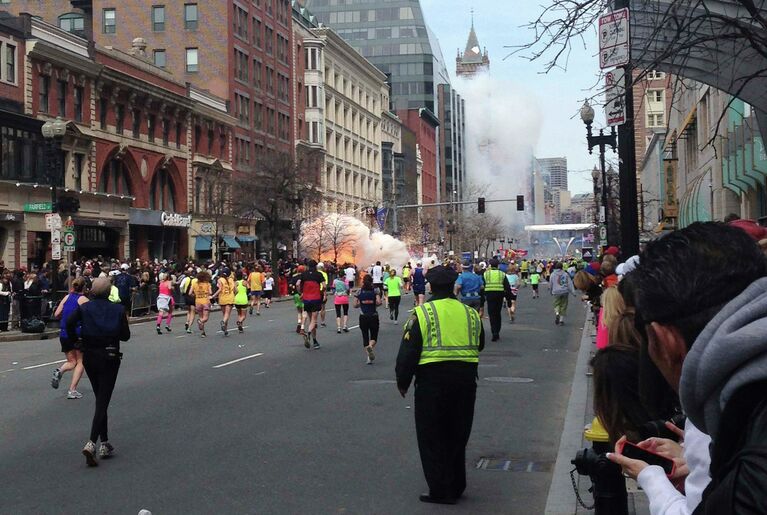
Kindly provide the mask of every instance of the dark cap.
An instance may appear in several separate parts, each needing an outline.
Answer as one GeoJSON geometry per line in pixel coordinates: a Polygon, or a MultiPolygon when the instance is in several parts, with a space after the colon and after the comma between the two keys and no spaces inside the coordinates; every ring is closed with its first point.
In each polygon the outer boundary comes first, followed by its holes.
{"type": "Polygon", "coordinates": [[[495,258],[491,258],[493,259],[490,259],[489,263],[491,267],[496,267],[496,269],[499,265],[499,260],[495,258]]]}
{"type": "Polygon", "coordinates": [[[473,266],[471,261],[467,260],[463,262],[462,267],[462,268],[467,269],[471,269],[473,266]]]}
{"type": "Polygon", "coordinates": [[[454,284],[458,277],[457,272],[451,268],[440,265],[429,269],[426,275],[426,280],[433,286],[446,286],[454,284]]]}

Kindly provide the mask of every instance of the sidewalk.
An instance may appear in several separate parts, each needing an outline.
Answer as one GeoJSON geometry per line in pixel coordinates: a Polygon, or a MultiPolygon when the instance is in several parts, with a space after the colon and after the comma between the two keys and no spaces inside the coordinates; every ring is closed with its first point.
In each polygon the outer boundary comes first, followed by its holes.
{"type": "MultiPolygon", "coordinates": [[[[585,374],[589,371],[589,362],[595,350],[595,329],[590,316],[587,317],[583,331],[561,439],[545,510],[545,515],[583,515],[594,512],[579,506],[569,472],[575,468],[571,463],[578,450],[592,446],[584,437],[584,427],[593,420],[593,390],[592,377],[585,374]]],[[[649,515],[649,503],[643,492],[639,491],[635,482],[627,479],[628,509],[630,514],[639,515],[649,515]]],[[[593,505],[593,498],[589,490],[591,483],[590,478],[575,473],[574,478],[581,499],[588,505],[593,505]]]]}
{"type": "MultiPolygon", "coordinates": [[[[19,330],[10,330],[6,332],[0,332],[0,343],[41,340],[54,339],[58,338],[59,334],[59,330],[58,326],[54,327],[53,326],[40,333],[24,333],[19,330]]],[[[129,317],[129,324],[135,324],[152,321],[156,319],[157,314],[132,317],[129,317]]],[[[283,297],[273,298],[272,301],[278,303],[292,301],[292,296],[285,296],[283,297]]],[[[184,315],[186,312],[180,309],[175,309],[174,316],[184,315]]],[[[221,310],[217,304],[212,306],[211,312],[216,312],[221,310]]]]}

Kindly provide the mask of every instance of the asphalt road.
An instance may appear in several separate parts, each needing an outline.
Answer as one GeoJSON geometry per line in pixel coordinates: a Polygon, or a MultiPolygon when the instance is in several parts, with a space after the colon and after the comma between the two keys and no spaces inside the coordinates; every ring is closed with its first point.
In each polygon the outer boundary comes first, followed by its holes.
{"type": "MultiPolygon", "coordinates": [[[[49,386],[52,365],[37,366],[62,359],[57,340],[0,344],[0,514],[86,514],[135,515],[144,507],[155,515],[184,514],[351,513],[355,514],[486,513],[543,513],[569,394],[583,316],[581,305],[573,298],[566,326],[555,327],[550,299],[531,300],[530,288],[522,290],[517,324],[504,324],[500,343],[488,343],[481,360],[474,429],[467,451],[468,485],[466,496],[458,506],[441,507],[419,503],[418,494],[426,490],[415,439],[411,392],[402,400],[394,383],[394,364],[402,326],[388,323],[387,311],[382,310],[382,330],[375,365],[367,367],[358,328],[347,334],[335,335],[333,314],[328,313],[329,328],[320,330],[322,349],[308,352],[295,332],[293,303],[281,303],[248,320],[245,335],[213,334],[221,315],[213,313],[207,339],[184,335],[181,317],[174,319],[174,333],[158,336],[152,323],[130,326],[134,336],[122,347],[125,355],[110,409],[110,438],[118,454],[96,468],[87,468],[80,451],[87,438],[93,410],[93,397],[87,377],[81,383],[82,400],[66,400],[67,375],[58,391],[49,386]],[[487,468],[475,468],[482,457],[499,461],[483,462],[487,468]]],[[[410,307],[412,297],[406,296],[402,306],[410,307]]]]}

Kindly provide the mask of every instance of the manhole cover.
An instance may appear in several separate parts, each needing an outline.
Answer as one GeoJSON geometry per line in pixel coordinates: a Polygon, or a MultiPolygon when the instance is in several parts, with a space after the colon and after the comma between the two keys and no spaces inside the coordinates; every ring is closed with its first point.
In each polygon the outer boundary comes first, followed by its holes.
{"type": "Polygon", "coordinates": [[[476,465],[476,469],[483,470],[508,471],[513,472],[523,472],[527,473],[536,472],[548,472],[552,470],[552,462],[539,462],[521,459],[489,458],[484,457],[479,459],[476,465]]]}
{"type": "Polygon", "coordinates": [[[396,384],[396,380],[374,379],[366,379],[362,380],[354,380],[350,381],[350,383],[355,384],[396,384]]]}
{"type": "Polygon", "coordinates": [[[486,381],[498,383],[530,383],[534,381],[532,378],[518,377],[488,377],[484,380],[486,381]]]}

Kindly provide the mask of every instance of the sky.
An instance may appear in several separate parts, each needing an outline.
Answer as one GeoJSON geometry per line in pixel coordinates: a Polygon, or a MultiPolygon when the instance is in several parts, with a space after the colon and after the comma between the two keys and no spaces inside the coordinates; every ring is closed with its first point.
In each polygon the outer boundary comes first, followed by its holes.
{"type": "MultiPolygon", "coordinates": [[[[541,11],[540,5],[548,0],[474,0],[470,3],[463,0],[420,0],[427,22],[438,38],[451,76],[455,78],[455,59],[458,49],[465,48],[471,24],[470,8],[474,7],[474,26],[481,46],[488,49],[490,60],[490,73],[493,78],[512,83],[516,92],[527,97],[522,101],[533,103],[540,115],[539,126],[531,129],[539,131],[535,153],[536,157],[568,157],[570,193],[587,193],[593,191],[590,171],[598,161],[598,155],[589,156],[586,144],[586,129],[577,112],[585,99],[595,94],[599,73],[596,32],[586,43],[586,48],[579,42],[573,46],[567,62],[567,70],[556,69],[544,74],[546,59],[531,62],[516,55],[505,58],[513,49],[503,47],[518,45],[532,40],[533,33],[522,26],[537,18],[541,11]],[[499,10],[498,5],[508,6],[499,10]]],[[[594,126],[598,130],[603,122],[601,110],[595,106],[597,112],[594,126]]],[[[526,118],[517,122],[523,125],[530,123],[526,118]]],[[[525,130],[525,126],[513,129],[525,130]]]]}

